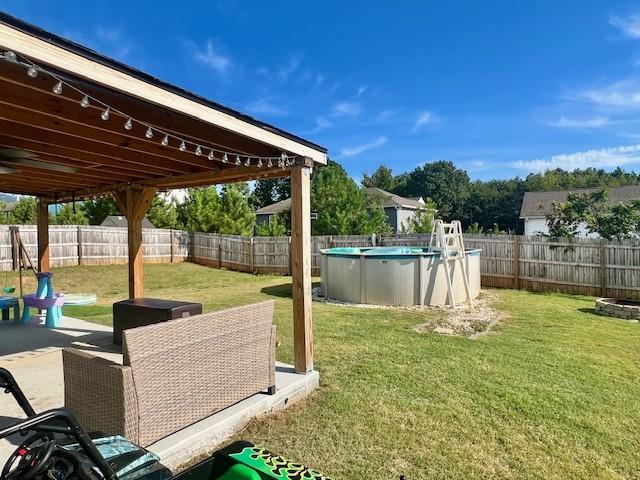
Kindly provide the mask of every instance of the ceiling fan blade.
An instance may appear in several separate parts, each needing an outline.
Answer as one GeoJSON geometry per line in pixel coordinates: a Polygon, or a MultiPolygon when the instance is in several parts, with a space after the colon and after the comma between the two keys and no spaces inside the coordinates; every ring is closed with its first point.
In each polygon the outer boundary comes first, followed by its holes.
{"type": "Polygon", "coordinates": [[[33,159],[29,158],[3,158],[2,161],[7,164],[14,165],[21,165],[39,169],[61,172],[68,173],[74,173],[78,170],[76,168],[65,165],[56,164],[33,159]]]}
{"type": "Polygon", "coordinates": [[[4,149],[0,150],[0,157],[5,157],[10,159],[17,158],[33,158],[36,156],[31,152],[20,149],[14,149],[8,148],[10,149],[4,149]]]}

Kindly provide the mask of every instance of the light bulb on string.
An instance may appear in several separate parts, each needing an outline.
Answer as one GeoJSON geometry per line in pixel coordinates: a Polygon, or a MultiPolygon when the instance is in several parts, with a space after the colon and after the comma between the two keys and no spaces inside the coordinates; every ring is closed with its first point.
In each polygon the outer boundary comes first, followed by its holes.
{"type": "Polygon", "coordinates": [[[258,167],[261,168],[263,167],[263,163],[261,158],[259,158],[257,164],[258,167]]]}
{"type": "Polygon", "coordinates": [[[131,130],[133,127],[133,123],[131,118],[128,118],[124,125],[124,128],[127,130],[131,130]]]}
{"type": "Polygon", "coordinates": [[[228,156],[226,152],[225,152],[223,156],[222,161],[224,163],[228,163],[229,159],[228,161],[228,156]]]}
{"type": "Polygon", "coordinates": [[[212,149],[209,153],[207,158],[211,161],[213,161],[215,159],[213,150],[212,149]]]}
{"type": "Polygon", "coordinates": [[[27,70],[27,75],[32,78],[36,78],[38,74],[38,70],[34,65],[30,65],[27,70]]]}
{"type": "Polygon", "coordinates": [[[148,127],[145,133],[145,137],[148,139],[151,139],[153,136],[153,131],[151,127],[148,127]]]}
{"type": "Polygon", "coordinates": [[[15,52],[11,51],[8,51],[4,53],[4,56],[5,60],[12,62],[17,62],[17,56],[15,52]]]}
{"type": "Polygon", "coordinates": [[[247,157],[246,161],[245,161],[244,165],[248,167],[249,166],[251,165],[250,157],[247,157]]]}
{"type": "Polygon", "coordinates": [[[269,158],[267,165],[268,168],[272,168],[273,166],[273,162],[271,158],[269,158]]]}
{"type": "Polygon", "coordinates": [[[58,95],[62,94],[63,89],[63,85],[62,81],[58,81],[54,86],[52,90],[54,94],[58,95]]]}
{"type": "Polygon", "coordinates": [[[182,141],[179,147],[179,150],[183,152],[186,151],[187,148],[185,143],[186,142],[182,141]]]}
{"type": "Polygon", "coordinates": [[[236,156],[235,164],[238,166],[242,165],[241,164],[241,160],[239,155],[236,156]]]}
{"type": "Polygon", "coordinates": [[[201,156],[202,154],[202,150],[200,146],[201,145],[198,145],[195,150],[195,153],[197,156],[201,156]]]}
{"type": "Polygon", "coordinates": [[[88,108],[90,104],[90,101],[88,96],[86,94],[82,99],[80,103],[81,107],[86,108],[88,108]]]}
{"type": "Polygon", "coordinates": [[[165,134],[165,135],[162,140],[161,143],[163,146],[167,146],[169,143],[169,136],[165,134]]]}
{"type": "Polygon", "coordinates": [[[110,109],[108,106],[100,115],[102,120],[106,121],[109,120],[110,116],[110,109]]]}

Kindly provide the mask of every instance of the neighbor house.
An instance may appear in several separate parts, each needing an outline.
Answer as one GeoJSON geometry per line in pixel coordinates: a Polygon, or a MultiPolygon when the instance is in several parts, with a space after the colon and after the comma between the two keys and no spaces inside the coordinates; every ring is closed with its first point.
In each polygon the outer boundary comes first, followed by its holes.
{"type": "MultiPolygon", "coordinates": [[[[125,216],[111,215],[106,217],[103,221],[100,226],[107,227],[112,227],[127,228],[127,219],[125,216]]],[[[142,221],[142,228],[147,228],[151,229],[156,228],[145,216],[142,221]]]]}
{"type": "MultiPolygon", "coordinates": [[[[379,198],[388,220],[388,222],[394,232],[401,230],[403,224],[406,224],[408,220],[414,216],[417,209],[425,207],[425,202],[421,197],[415,198],[406,198],[383,190],[378,188],[371,187],[365,189],[369,194],[379,198]]],[[[284,212],[289,212],[291,203],[289,198],[261,208],[256,211],[256,224],[261,224],[270,223],[274,215],[284,212]]],[[[317,216],[317,213],[312,213],[312,219],[317,216]]]]}
{"type": "MultiPolygon", "coordinates": [[[[525,192],[520,214],[520,218],[524,221],[524,235],[537,235],[548,234],[548,229],[546,221],[546,215],[552,211],[553,204],[567,201],[569,193],[576,193],[581,194],[597,192],[601,188],[588,188],[582,189],[554,191],[525,192]]],[[[615,204],[620,202],[629,203],[633,200],[640,199],[640,185],[629,185],[631,186],[610,187],[607,189],[609,194],[609,204],[615,204]]],[[[580,236],[587,237],[597,237],[597,234],[589,233],[585,225],[582,225],[579,230],[580,236]]]]}

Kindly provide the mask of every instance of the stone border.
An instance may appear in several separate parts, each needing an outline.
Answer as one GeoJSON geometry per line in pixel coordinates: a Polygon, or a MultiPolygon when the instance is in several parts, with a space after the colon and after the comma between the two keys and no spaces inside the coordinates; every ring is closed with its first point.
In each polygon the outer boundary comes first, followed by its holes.
{"type": "Polygon", "coordinates": [[[626,320],[631,320],[640,321],[640,302],[630,302],[613,298],[600,298],[596,300],[596,313],[607,316],[614,317],[626,320]]]}

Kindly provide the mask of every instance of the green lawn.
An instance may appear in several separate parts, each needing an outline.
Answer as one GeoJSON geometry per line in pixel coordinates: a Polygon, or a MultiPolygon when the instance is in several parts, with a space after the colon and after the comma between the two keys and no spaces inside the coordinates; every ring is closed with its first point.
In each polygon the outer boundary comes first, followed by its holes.
{"type": "MultiPolygon", "coordinates": [[[[313,304],[316,365],[321,375],[321,387],[310,400],[287,411],[252,423],[241,436],[320,470],[333,477],[347,479],[393,479],[404,473],[409,480],[423,478],[536,478],[547,479],[640,478],[640,325],[593,315],[593,299],[559,294],[542,295],[517,291],[495,290],[500,302],[495,306],[509,315],[494,332],[477,340],[427,333],[417,334],[412,328],[441,313],[354,308],[313,304]]],[[[277,355],[281,361],[292,361],[290,278],[285,277],[255,276],[206,268],[190,264],[145,266],[146,293],[150,296],[201,301],[206,311],[271,298],[277,301],[276,320],[281,340],[277,355]]],[[[110,304],[126,295],[126,266],[58,268],[54,284],[67,292],[93,291],[99,295],[99,306],[68,308],[65,313],[98,322],[110,322],[110,304]]]]}

